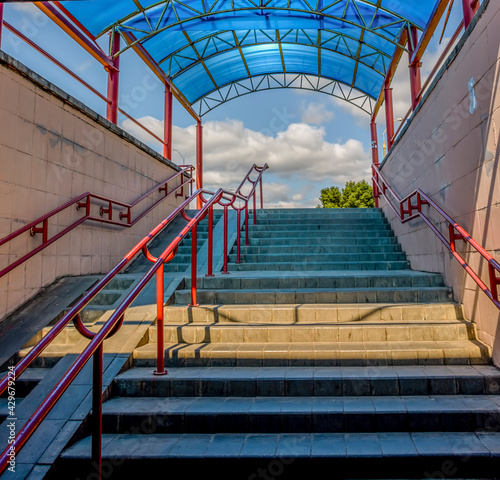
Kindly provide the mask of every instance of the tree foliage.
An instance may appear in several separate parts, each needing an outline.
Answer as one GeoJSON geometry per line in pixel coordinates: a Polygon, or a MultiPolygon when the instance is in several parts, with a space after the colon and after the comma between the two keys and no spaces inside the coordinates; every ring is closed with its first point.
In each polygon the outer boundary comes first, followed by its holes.
{"type": "Polygon", "coordinates": [[[322,189],[320,198],[321,204],[317,206],[320,208],[369,208],[375,206],[372,188],[365,180],[358,181],[360,182],[350,181],[346,182],[346,186],[341,189],[339,187],[333,186],[322,189]]]}

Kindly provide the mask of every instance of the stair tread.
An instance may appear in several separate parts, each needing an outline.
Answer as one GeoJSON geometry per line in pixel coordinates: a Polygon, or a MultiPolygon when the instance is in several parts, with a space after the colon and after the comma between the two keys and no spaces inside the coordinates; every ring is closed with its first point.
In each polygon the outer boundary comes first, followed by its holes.
{"type": "MultiPolygon", "coordinates": [[[[149,434],[147,443],[142,434],[104,434],[102,438],[103,458],[121,458],[126,451],[128,457],[150,459],[181,458],[224,458],[300,457],[304,458],[321,457],[340,458],[366,456],[382,457],[388,454],[402,456],[435,456],[456,458],[465,455],[483,457],[500,457],[500,434],[491,432],[399,432],[387,433],[345,433],[255,434],[236,433],[231,434],[149,434]]],[[[90,459],[91,447],[91,438],[87,437],[65,450],[62,454],[63,459],[90,459]]]]}

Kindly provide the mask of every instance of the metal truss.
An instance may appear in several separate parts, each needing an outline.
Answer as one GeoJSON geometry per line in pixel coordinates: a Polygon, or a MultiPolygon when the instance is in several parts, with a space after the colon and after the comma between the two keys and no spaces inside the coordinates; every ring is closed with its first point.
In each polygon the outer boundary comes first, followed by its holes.
{"type": "Polygon", "coordinates": [[[313,91],[326,94],[343,100],[359,108],[371,116],[375,102],[375,100],[368,95],[339,81],[307,74],[281,74],[267,74],[233,82],[218,89],[206,95],[197,101],[192,106],[200,117],[206,114],[226,102],[251,93],[268,90],[289,88],[313,91]]]}

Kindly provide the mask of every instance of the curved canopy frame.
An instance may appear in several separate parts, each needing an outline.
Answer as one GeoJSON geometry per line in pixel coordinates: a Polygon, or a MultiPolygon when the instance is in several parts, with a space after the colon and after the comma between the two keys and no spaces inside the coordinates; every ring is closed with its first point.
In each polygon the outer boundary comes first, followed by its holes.
{"type": "Polygon", "coordinates": [[[358,103],[361,97],[377,98],[396,50],[407,50],[405,32],[410,26],[423,31],[438,0],[259,0],[103,0],[96,2],[82,0],[78,2],[59,2],[95,36],[110,32],[119,32],[126,40],[120,49],[109,46],[115,57],[139,42],[191,104],[196,104],[200,112],[206,113],[227,100],[264,88],[253,88],[267,84],[259,80],[265,78],[271,82],[267,88],[304,88],[328,93],[321,88],[310,88],[311,82],[302,80],[313,77],[336,86],[329,94],[334,95],[343,88],[339,96],[371,114],[371,102],[358,103]],[[286,81],[289,74],[302,81],[286,81]]]}

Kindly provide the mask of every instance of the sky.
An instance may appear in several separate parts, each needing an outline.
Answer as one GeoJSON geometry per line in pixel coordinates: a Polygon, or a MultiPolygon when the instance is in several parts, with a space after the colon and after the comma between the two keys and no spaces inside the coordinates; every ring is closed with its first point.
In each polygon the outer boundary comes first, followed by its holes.
{"type": "MultiPolygon", "coordinates": [[[[322,93],[292,89],[283,89],[253,93],[230,101],[214,109],[203,117],[204,185],[208,188],[235,188],[253,164],[271,166],[264,176],[264,194],[265,208],[314,207],[318,206],[321,189],[334,185],[342,187],[349,180],[370,180],[371,153],[370,116],[358,108],[346,102],[322,93]]],[[[71,69],[102,93],[106,93],[107,75],[102,67],[33,5],[28,3],[7,3],[5,7],[4,19],[71,69]]],[[[120,58],[120,107],[140,121],[159,136],[163,137],[164,93],[163,86],[132,51],[127,51],[120,58]]],[[[4,51],[99,113],[105,115],[104,102],[22,41],[4,29],[2,47],[4,51]]],[[[195,121],[178,103],[174,101],[173,118],[173,148],[172,161],[178,164],[195,164],[195,121]]],[[[422,81],[424,81],[461,20],[461,1],[454,4],[442,43],[438,43],[443,27],[442,20],[422,62],[422,81]]],[[[404,117],[410,106],[408,69],[405,55],[393,81],[394,113],[396,119],[404,117]]],[[[163,152],[163,146],[125,117],[120,116],[118,124],[124,129],[159,152],[163,152]]],[[[380,151],[382,158],[382,135],[385,129],[384,113],[382,108],[377,121],[380,151]]],[[[98,41],[105,50],[107,37],[98,41]]]]}

